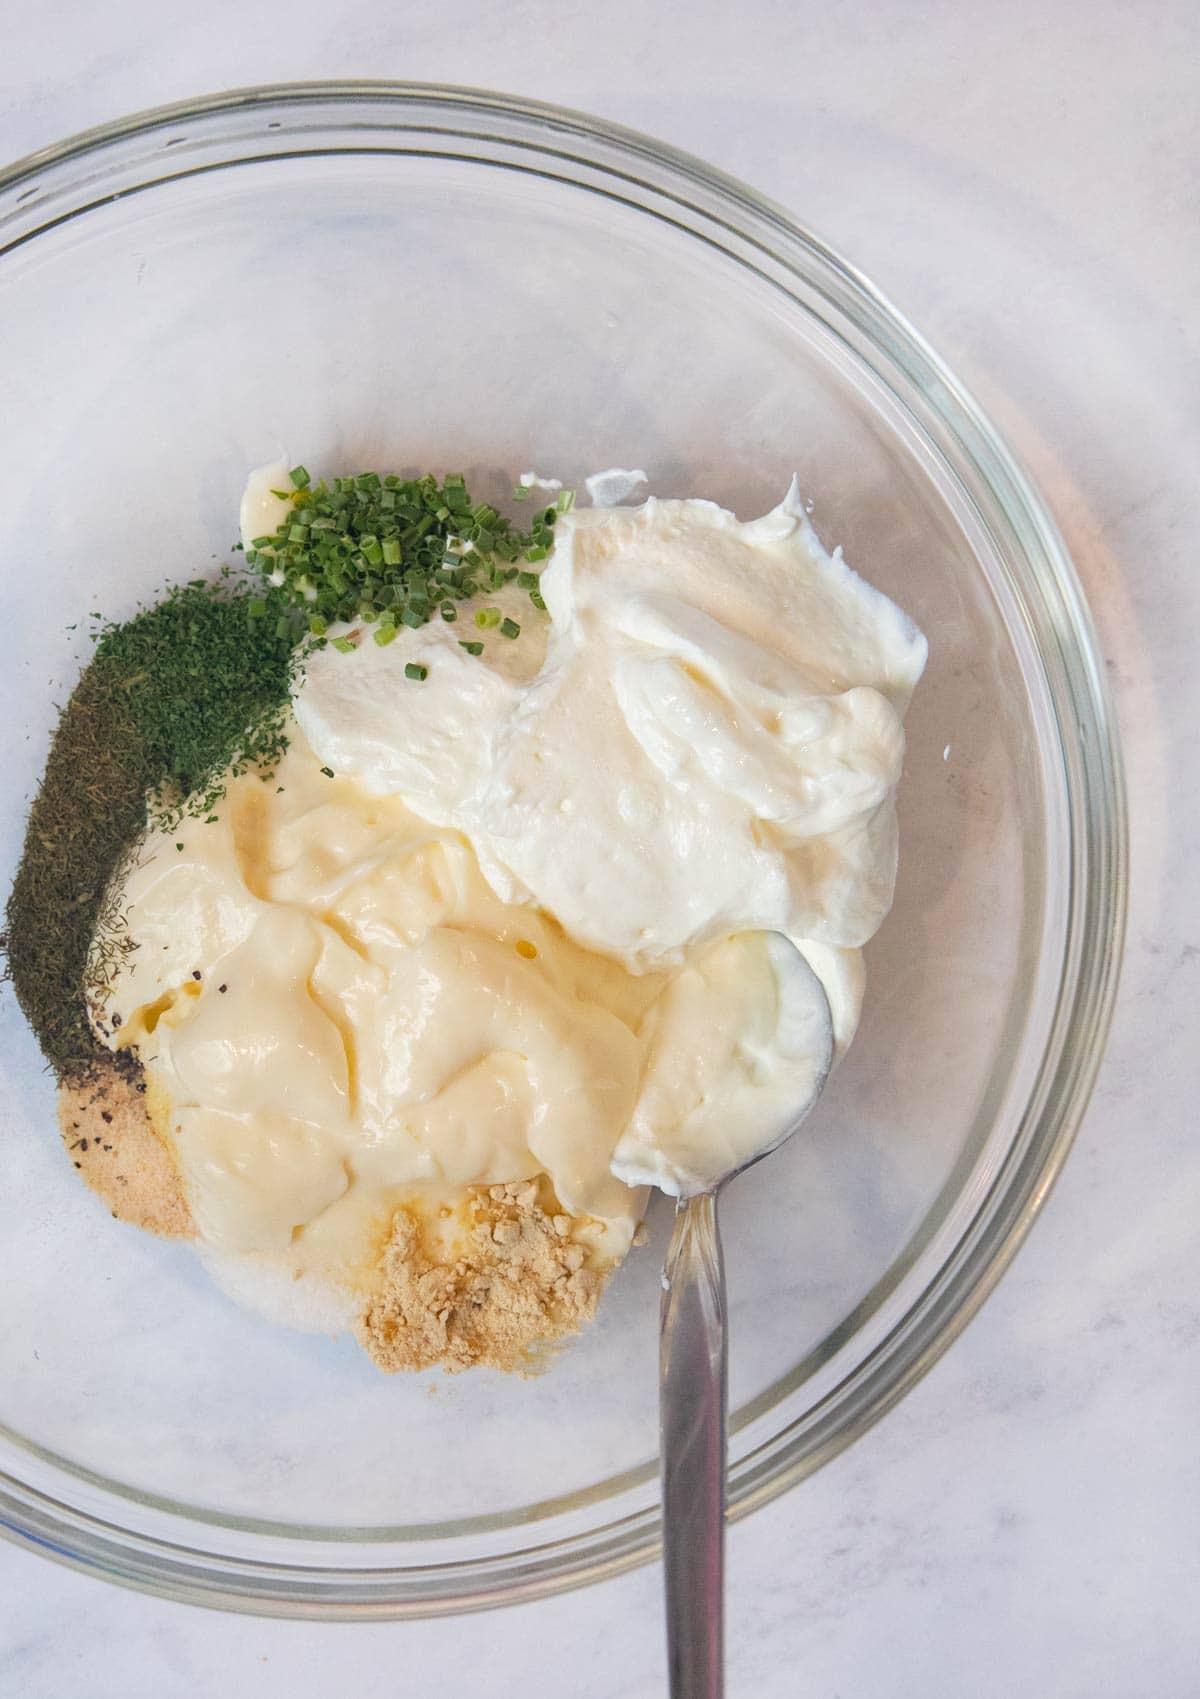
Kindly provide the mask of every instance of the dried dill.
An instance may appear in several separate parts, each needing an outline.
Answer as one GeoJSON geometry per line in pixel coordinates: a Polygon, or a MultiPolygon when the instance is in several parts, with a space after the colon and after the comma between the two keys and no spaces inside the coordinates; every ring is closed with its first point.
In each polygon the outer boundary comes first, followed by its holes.
{"type": "Polygon", "coordinates": [[[267,777],[286,746],[285,723],[297,650],[288,621],[248,617],[249,594],[237,586],[194,584],[174,591],[124,624],[106,626],[98,636],[95,653],[60,716],[39,790],[30,811],[23,852],[7,905],[4,947],[15,994],[58,1078],[73,1079],[108,1052],[97,1043],[88,1023],[86,1001],[89,954],[100,921],[106,949],[116,957],[126,946],[117,916],[101,915],[116,873],[149,824],[210,812],[222,793],[224,774],[258,768],[267,777]]]}
{"type": "Polygon", "coordinates": [[[286,746],[284,731],[298,633],[279,601],[268,618],[249,616],[250,607],[261,605],[262,596],[224,585],[194,584],[172,590],[164,600],[124,624],[107,626],[99,636],[93,666],[122,691],[155,790],[154,823],[168,824],[184,815],[205,816],[221,797],[226,770],[236,774],[258,767],[267,777],[286,746]]]}

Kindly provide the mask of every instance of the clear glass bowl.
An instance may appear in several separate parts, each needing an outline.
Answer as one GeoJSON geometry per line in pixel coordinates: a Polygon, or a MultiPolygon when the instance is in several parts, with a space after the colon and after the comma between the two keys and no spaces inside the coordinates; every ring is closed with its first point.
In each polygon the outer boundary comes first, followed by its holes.
{"type": "MultiPolygon", "coordinates": [[[[911,714],[896,908],[869,952],[869,1002],[856,1046],[803,1137],[733,1186],[723,1209],[732,1303],[730,1514],[762,1505],[848,1444],[912,1385],[970,1317],[1013,1254],[1062,1162],[1097,1066],[1111,1006],[1124,916],[1124,815],[1114,732],[1087,614],[1055,528],[985,417],[899,315],[825,244],[737,182],[642,137],[550,107],[431,86],[328,85],[241,92],[142,116],[47,150],[0,175],[0,526],[7,577],[0,682],[9,749],[0,801],[1,877],[11,872],[55,713],[87,644],[67,626],[95,609],[119,615],[164,581],[204,572],[229,552],[244,469],[284,449],[320,469],[464,467],[480,489],[504,495],[514,473],[533,466],[572,481],[603,465],[644,465],[657,493],[710,495],[747,516],[766,509],[798,470],[821,535],[914,615],[931,639],[931,664],[911,714]]],[[[265,1612],[368,1617],[443,1611],[528,1597],[610,1574],[656,1555],[656,1312],[664,1219],[610,1287],[598,1324],[534,1384],[489,1375],[383,1379],[350,1344],[273,1331],[213,1290],[190,1253],[114,1224],[74,1177],[54,1131],[51,1084],[10,994],[0,1012],[5,1163],[0,1198],[0,1520],[19,1541],[89,1570],[172,1597],[265,1612]]]]}

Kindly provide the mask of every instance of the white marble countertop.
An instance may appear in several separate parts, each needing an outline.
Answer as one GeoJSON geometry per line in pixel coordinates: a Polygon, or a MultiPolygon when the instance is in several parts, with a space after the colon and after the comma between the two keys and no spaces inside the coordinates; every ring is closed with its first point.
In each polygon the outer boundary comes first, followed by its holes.
{"type": "MultiPolygon", "coordinates": [[[[404,0],[391,8],[359,0],[98,1],[89,8],[52,0],[8,11],[0,70],[0,157],[8,159],[110,116],[225,86],[330,75],[423,78],[491,86],[558,100],[640,127],[715,161],[794,209],[856,261],[906,310],[991,410],[1041,483],[1075,552],[1095,612],[1122,719],[1131,790],[1134,876],[1128,958],[1112,1047],[1078,1146],[1028,1246],[978,1319],[913,1395],[845,1456],[731,1534],[731,1694],[974,1699],[1183,1699],[1199,1690],[1200,1302],[1194,1277],[1200,1146],[1195,1137],[1196,1006],[1200,993],[1200,762],[1200,571],[1196,559],[1200,374],[1197,328],[1200,11],[1188,0],[912,0],[749,0],[736,10],[715,0],[558,1],[404,0]]],[[[515,1695],[542,1684],[578,1699],[639,1699],[664,1692],[656,1577],[645,1572],[554,1601],[451,1622],[345,1627],[220,1616],[124,1593],[0,1545],[0,1694],[15,1699],[163,1699],[515,1695]]]]}

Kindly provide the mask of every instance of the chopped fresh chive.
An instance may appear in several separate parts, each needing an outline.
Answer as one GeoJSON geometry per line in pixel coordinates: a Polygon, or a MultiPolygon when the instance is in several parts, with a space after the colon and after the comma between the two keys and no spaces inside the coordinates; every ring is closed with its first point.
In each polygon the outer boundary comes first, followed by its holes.
{"type": "Polygon", "coordinates": [[[351,652],[356,648],[356,644],[347,637],[339,637],[333,640],[333,644],[334,648],[343,653],[351,652]]]}
{"type": "Polygon", "coordinates": [[[513,487],[512,495],[512,499],[517,502],[523,502],[529,499],[531,492],[531,488],[527,485],[519,483],[513,487]]]}
{"type": "MultiPolygon", "coordinates": [[[[246,553],[246,565],[267,582],[264,613],[289,612],[289,642],[322,638],[333,620],[358,620],[374,626],[383,611],[395,610],[390,623],[416,628],[437,612],[450,623],[457,617],[453,603],[493,592],[517,578],[532,596],[537,578],[522,568],[546,557],[552,545],[555,508],[537,510],[530,530],[521,533],[490,502],[471,503],[463,473],[447,473],[440,484],[432,475],[411,479],[369,472],[314,483],[303,465],[290,473],[291,490],[278,492],[289,503],[284,522],[273,535],[256,538],[246,553]]],[[[500,626],[500,609],[487,611],[480,629],[500,626]]],[[[513,496],[527,501],[530,489],[518,484],[513,496]]]]}
{"type": "Polygon", "coordinates": [[[558,495],[555,505],[558,512],[563,513],[569,512],[575,504],[576,494],[574,490],[564,488],[558,495]]]}
{"type": "Polygon", "coordinates": [[[458,645],[472,655],[477,656],[482,655],[484,648],[483,643],[478,641],[470,641],[460,640],[458,645]]]}
{"type": "Polygon", "coordinates": [[[474,617],[477,628],[482,629],[491,629],[500,625],[502,617],[501,611],[497,608],[489,606],[477,610],[474,617]]]}
{"type": "Polygon", "coordinates": [[[520,634],[521,627],[518,623],[510,618],[504,618],[500,626],[500,633],[505,637],[511,639],[517,638],[520,634]]]}
{"type": "Polygon", "coordinates": [[[546,604],[539,590],[534,590],[530,592],[529,597],[531,604],[540,611],[546,612],[546,604]]]}
{"type": "Polygon", "coordinates": [[[428,667],[418,663],[409,662],[404,666],[405,677],[412,680],[422,681],[428,677],[428,667]]]}
{"type": "Polygon", "coordinates": [[[335,774],[333,769],[327,766],[322,766],[320,770],[323,775],[334,779],[335,774]]]}
{"type": "Polygon", "coordinates": [[[520,588],[528,590],[536,589],[539,582],[539,575],[531,572],[520,571],[517,575],[517,582],[520,588]]]}
{"type": "Polygon", "coordinates": [[[268,605],[266,599],[254,598],[249,601],[247,609],[248,617],[254,619],[261,618],[266,615],[268,605]]]}
{"type": "Polygon", "coordinates": [[[386,646],[394,640],[397,634],[397,628],[391,623],[382,624],[373,634],[374,642],[381,647],[386,646]]]}

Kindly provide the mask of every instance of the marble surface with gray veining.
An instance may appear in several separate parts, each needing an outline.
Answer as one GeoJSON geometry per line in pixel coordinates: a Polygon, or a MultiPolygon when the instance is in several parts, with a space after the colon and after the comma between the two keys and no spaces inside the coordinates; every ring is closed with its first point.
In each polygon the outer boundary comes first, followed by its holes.
{"type": "MultiPolygon", "coordinates": [[[[1008,1699],[1186,1699],[1200,1692],[1200,1446],[1200,1328],[1196,1009],[1200,998],[1200,355],[1196,288],[1200,274],[1200,11],[1181,0],[944,0],[749,0],[737,9],[714,0],[516,0],[501,9],[473,0],[192,1],[50,0],[7,11],[0,63],[0,157],[9,159],[102,119],[219,87],[320,76],[401,76],[491,86],[558,100],[642,128],[712,160],[789,206],[855,260],[909,314],[987,406],[1040,482],[1074,551],[1094,612],[1122,723],[1131,792],[1133,877],[1128,955],[1111,1049],[1075,1152],[1031,1240],[983,1312],[925,1381],[879,1426],[807,1484],[732,1531],[730,1693],[762,1699],[1008,1699]]],[[[645,1699],[665,1691],[656,1578],[643,1572],[567,1598],[451,1622],[336,1627],[215,1615],[127,1594],[0,1544],[1,1699],[243,1699],[568,1694],[574,1699],[645,1699]]]]}

